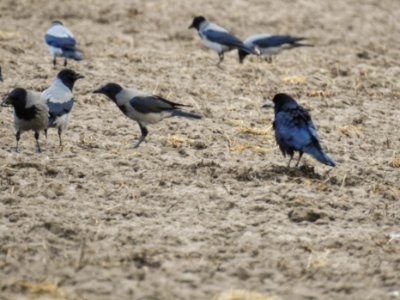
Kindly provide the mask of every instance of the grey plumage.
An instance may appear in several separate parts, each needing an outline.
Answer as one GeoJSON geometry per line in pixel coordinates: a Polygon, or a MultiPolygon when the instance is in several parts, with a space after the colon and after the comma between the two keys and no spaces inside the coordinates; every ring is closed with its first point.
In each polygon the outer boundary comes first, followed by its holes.
{"type": "MultiPolygon", "coordinates": [[[[334,167],[336,166],[335,162],[325,154],[320,145],[320,139],[311,118],[310,114],[293,99],[293,98],[286,94],[276,94],[273,99],[275,115],[275,119],[273,123],[273,127],[275,131],[275,135],[276,141],[281,151],[284,156],[289,155],[290,159],[288,165],[289,166],[295,152],[299,152],[299,158],[296,164],[297,167],[304,152],[305,153],[309,154],[322,163],[334,167]]],[[[266,104],[262,107],[271,107],[271,104],[266,104]]]]}
{"type": "Polygon", "coordinates": [[[134,89],[128,89],[114,83],[109,83],[93,92],[103,94],[109,97],[127,117],[137,122],[141,131],[141,137],[134,147],[138,147],[148,134],[147,125],[157,123],[165,118],[176,116],[184,117],[194,119],[199,119],[202,117],[196,114],[180,110],[184,105],[172,102],[159,96],[152,95],[148,95],[134,89]]]}
{"type": "MultiPolygon", "coordinates": [[[[276,55],[283,51],[299,47],[310,47],[313,45],[302,42],[308,38],[300,37],[295,37],[287,35],[275,35],[261,34],[257,34],[247,38],[247,39],[243,41],[244,45],[250,48],[254,49],[258,49],[260,56],[270,63],[272,62],[272,56],[276,55]]],[[[248,53],[240,49],[238,51],[239,58],[239,62],[243,63],[244,59],[247,57],[248,53]]]]}
{"type": "Polygon", "coordinates": [[[40,93],[35,92],[20,88],[16,88],[9,94],[7,96],[2,103],[2,106],[11,105],[14,107],[14,126],[16,130],[16,151],[19,152],[19,142],[21,134],[26,131],[34,131],[36,140],[37,152],[41,152],[39,141],[39,132],[46,129],[48,122],[48,108],[40,93]]]}
{"type": "Polygon", "coordinates": [[[68,65],[67,64],[67,59],[72,59],[78,61],[83,60],[83,54],[81,50],[77,48],[77,43],[72,33],[68,28],[64,26],[62,22],[56,20],[51,23],[50,27],[45,35],[45,42],[47,46],[52,57],[53,67],[57,66],[56,65],[56,57],[64,57],[64,66],[68,65]]]}
{"type": "MultiPolygon", "coordinates": [[[[61,148],[62,146],[62,133],[67,129],[69,121],[72,108],[74,103],[73,92],[73,88],[75,81],[85,77],[69,69],[65,69],[60,71],[50,87],[41,93],[44,99],[45,99],[49,109],[49,117],[48,128],[57,128],[58,133],[59,137],[59,142],[61,148]]],[[[47,128],[45,132],[47,138],[47,128]]]]}
{"type": "Polygon", "coordinates": [[[246,53],[251,54],[258,55],[254,48],[248,47],[238,38],[231,34],[225,29],[215,24],[208,21],[202,16],[198,16],[193,19],[192,23],[188,28],[195,28],[204,44],[209,48],[218,53],[219,59],[217,66],[223,61],[225,52],[237,49],[246,53]]]}

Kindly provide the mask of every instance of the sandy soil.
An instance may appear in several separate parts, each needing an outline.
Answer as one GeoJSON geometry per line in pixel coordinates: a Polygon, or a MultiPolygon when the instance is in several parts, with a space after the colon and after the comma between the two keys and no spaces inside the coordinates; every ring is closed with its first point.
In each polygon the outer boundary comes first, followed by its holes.
{"type": "Polygon", "coordinates": [[[46,143],[42,136],[44,154],[35,154],[33,134],[23,134],[20,155],[12,151],[15,144],[11,108],[1,108],[0,116],[0,299],[212,299],[225,291],[240,289],[259,293],[273,299],[393,299],[400,290],[400,152],[399,108],[400,90],[400,19],[395,15],[400,9],[398,0],[338,1],[301,0],[297,1],[240,0],[200,1],[88,1],[1,0],[0,6],[0,60],[5,80],[0,86],[2,96],[16,86],[44,90],[60,69],[54,71],[42,38],[52,19],[60,19],[73,31],[87,58],[82,63],[72,62],[70,66],[87,77],[75,85],[76,103],[69,129],[64,136],[65,148],[59,151],[57,133],[52,130],[46,143]],[[321,136],[323,146],[339,166],[333,170],[306,157],[300,169],[289,169],[274,142],[271,127],[273,112],[259,108],[277,92],[288,92],[310,111],[321,136]],[[203,47],[196,33],[187,29],[194,15],[202,14],[243,38],[254,33],[290,34],[309,37],[316,47],[285,52],[270,64],[253,59],[239,66],[236,53],[227,54],[222,70],[215,67],[218,55],[203,47]],[[147,141],[138,149],[131,149],[139,134],[138,125],[126,119],[106,97],[90,92],[109,81],[155,93],[189,105],[206,117],[200,121],[170,119],[151,127],[147,141]]]}

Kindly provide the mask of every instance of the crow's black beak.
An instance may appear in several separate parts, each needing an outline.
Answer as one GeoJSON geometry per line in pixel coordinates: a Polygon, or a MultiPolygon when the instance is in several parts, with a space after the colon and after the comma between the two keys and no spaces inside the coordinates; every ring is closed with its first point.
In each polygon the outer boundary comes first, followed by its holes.
{"type": "Polygon", "coordinates": [[[93,93],[98,94],[103,94],[104,93],[102,88],[98,88],[100,89],[95,89],[97,90],[93,91],[93,93]]]}
{"type": "Polygon", "coordinates": [[[3,100],[1,104],[2,107],[5,107],[11,105],[11,101],[9,100],[11,100],[9,96],[6,96],[3,100]]]}
{"type": "Polygon", "coordinates": [[[190,29],[194,28],[194,25],[192,24],[187,28],[190,29]]]}
{"type": "Polygon", "coordinates": [[[75,77],[76,80],[85,78],[83,75],[79,74],[78,73],[75,77]]]}
{"type": "Polygon", "coordinates": [[[271,100],[271,102],[268,102],[261,107],[263,108],[274,108],[274,104],[271,100]]]}

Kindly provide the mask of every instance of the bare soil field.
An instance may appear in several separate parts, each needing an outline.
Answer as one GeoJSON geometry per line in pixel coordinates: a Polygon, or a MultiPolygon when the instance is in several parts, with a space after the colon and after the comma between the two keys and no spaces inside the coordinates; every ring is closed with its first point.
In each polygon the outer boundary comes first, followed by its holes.
{"type": "Polygon", "coordinates": [[[23,0],[0,0],[0,63],[5,81],[0,83],[1,97],[17,86],[40,91],[48,87],[61,67],[61,60],[54,71],[43,37],[53,19],[61,20],[74,34],[86,58],[81,62],[70,62],[69,66],[86,77],[75,84],[75,101],[70,126],[64,136],[64,149],[59,150],[56,130],[50,130],[48,139],[41,137],[43,154],[36,154],[33,133],[23,133],[20,145],[21,152],[16,154],[12,108],[1,107],[0,116],[0,299],[221,299],[225,300],[262,299],[395,299],[400,297],[400,24],[398,0],[334,1],[297,0],[141,1],[71,0],[67,1],[23,0]],[[305,154],[300,168],[289,168],[275,143],[272,129],[273,111],[260,108],[278,92],[287,92],[311,112],[325,150],[337,163],[336,169],[321,165],[305,154]],[[281,54],[270,65],[253,56],[240,66],[236,52],[227,53],[221,69],[215,67],[218,55],[203,46],[196,32],[188,29],[194,15],[203,15],[242,38],[257,33],[286,34],[308,37],[315,47],[294,49],[281,54]],[[137,124],[123,116],[116,106],[105,97],[91,92],[109,81],[161,95],[171,100],[192,106],[192,110],[203,115],[204,119],[196,121],[172,118],[149,127],[149,136],[138,149],[132,149],[140,134],[137,124]],[[237,290],[252,292],[246,296],[229,293],[237,290]]]}

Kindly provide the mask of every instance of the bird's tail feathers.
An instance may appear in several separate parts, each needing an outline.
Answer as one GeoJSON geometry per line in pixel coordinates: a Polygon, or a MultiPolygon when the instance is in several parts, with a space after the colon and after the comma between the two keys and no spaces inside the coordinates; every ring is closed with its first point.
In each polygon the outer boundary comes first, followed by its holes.
{"type": "Polygon", "coordinates": [[[321,150],[323,149],[319,149],[313,145],[309,145],[311,146],[304,147],[302,150],[306,153],[310,154],[312,156],[317,160],[322,163],[332,167],[336,167],[336,163],[327,155],[321,150]]]}
{"type": "Polygon", "coordinates": [[[179,110],[173,110],[171,116],[176,116],[189,118],[194,119],[201,119],[202,117],[202,116],[192,113],[179,110]]]}
{"type": "Polygon", "coordinates": [[[298,43],[297,42],[291,45],[294,47],[314,47],[314,45],[312,44],[298,43]]]}
{"type": "Polygon", "coordinates": [[[239,48],[239,52],[241,50],[246,53],[255,55],[259,56],[260,54],[259,50],[255,47],[247,47],[243,45],[243,46],[239,48]]]}
{"type": "Polygon", "coordinates": [[[73,59],[77,61],[83,60],[83,53],[80,49],[76,48],[72,49],[65,49],[64,48],[63,53],[66,58],[73,59]]]}

